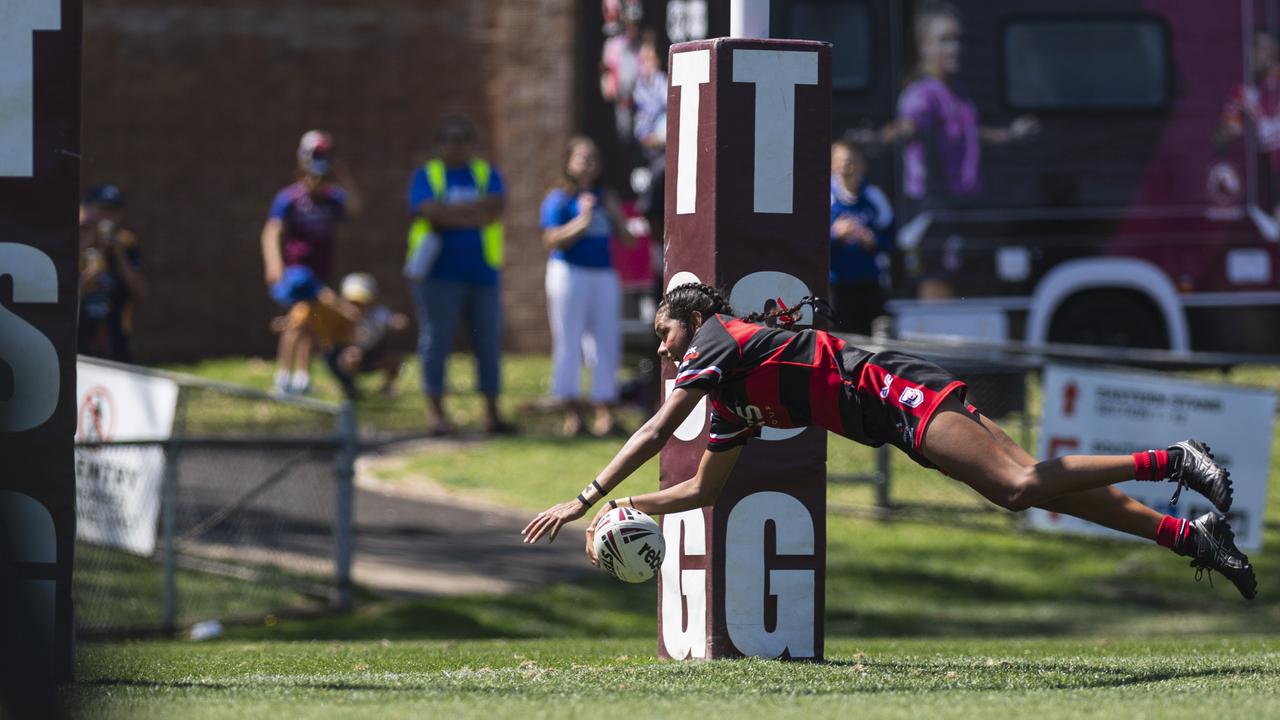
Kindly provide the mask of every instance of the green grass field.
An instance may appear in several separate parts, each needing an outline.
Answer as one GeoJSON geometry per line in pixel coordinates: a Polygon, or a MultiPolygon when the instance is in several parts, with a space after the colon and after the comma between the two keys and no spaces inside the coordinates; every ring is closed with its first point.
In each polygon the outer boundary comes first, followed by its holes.
{"type": "MultiPolygon", "coordinates": [[[[712,712],[751,717],[786,715],[901,717],[1039,716],[1183,717],[1200,709],[1254,717],[1280,716],[1280,493],[1271,493],[1265,552],[1253,558],[1260,582],[1260,599],[1246,604],[1225,581],[1196,583],[1186,561],[1154,546],[1021,531],[1015,515],[988,510],[970,490],[899,457],[893,461],[895,514],[883,519],[868,511],[873,493],[868,486],[833,481],[828,494],[827,663],[728,662],[680,663],[655,661],[655,585],[627,586],[600,575],[515,596],[363,601],[351,615],[230,628],[226,638],[212,642],[93,643],[80,648],[80,681],[71,698],[88,717],[222,717],[270,714],[304,717],[542,717],[598,714],[605,700],[632,700],[629,711],[651,718],[712,712]]],[[[620,441],[558,438],[553,417],[522,418],[522,436],[423,450],[379,466],[380,479],[396,483],[429,479],[461,495],[480,496],[533,512],[573,494],[608,460],[620,441]]],[[[363,404],[361,420],[377,430],[420,429],[421,405],[414,378],[406,377],[400,397],[363,404]]],[[[508,358],[506,407],[513,412],[545,392],[546,358],[508,358]]],[[[262,387],[271,381],[269,365],[223,360],[194,369],[203,374],[262,387]]],[[[832,476],[868,471],[874,457],[864,448],[832,437],[828,463],[832,476]]],[[[471,384],[470,364],[458,358],[450,373],[462,422],[479,425],[479,400],[462,392],[471,384]]],[[[623,486],[632,493],[656,487],[656,465],[650,464],[623,486]]],[[[1252,370],[1233,374],[1251,384],[1280,387],[1280,372],[1252,370]]],[[[1280,466],[1273,451],[1272,477],[1280,466]]]]}
{"type": "Polygon", "coordinates": [[[87,648],[73,705],[88,718],[244,718],[248,717],[421,718],[705,717],[764,718],[778,717],[971,718],[979,717],[1096,718],[1276,717],[1280,712],[1280,642],[1275,638],[1165,638],[1146,640],[837,640],[829,643],[827,663],[792,663],[758,660],[693,663],[655,660],[653,639],[401,642],[222,643],[196,647],[182,643],[128,644],[87,648]]]}

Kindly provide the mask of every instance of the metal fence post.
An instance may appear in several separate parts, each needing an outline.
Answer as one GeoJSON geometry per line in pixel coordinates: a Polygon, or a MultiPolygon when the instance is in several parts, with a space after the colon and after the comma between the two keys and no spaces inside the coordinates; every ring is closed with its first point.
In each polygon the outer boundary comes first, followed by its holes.
{"type": "Polygon", "coordinates": [[[164,443],[164,465],[162,491],[163,604],[163,613],[162,622],[164,633],[172,635],[176,629],[176,549],[175,544],[177,467],[180,455],[179,440],[174,436],[164,443]]]}
{"type": "Polygon", "coordinates": [[[162,627],[166,634],[174,634],[177,628],[176,553],[176,514],[178,467],[181,456],[181,443],[186,431],[187,389],[180,385],[175,402],[174,418],[169,437],[164,444],[164,464],[161,506],[162,519],[163,589],[162,627]]]}
{"type": "Polygon", "coordinates": [[[876,449],[877,469],[875,478],[876,490],[876,501],[879,508],[889,509],[891,504],[890,497],[890,471],[891,461],[890,446],[886,444],[876,449]]]}
{"type": "Polygon", "coordinates": [[[338,450],[335,468],[336,491],[335,544],[335,591],[334,604],[337,609],[349,610],[352,604],[351,581],[351,567],[353,554],[354,474],[354,465],[357,452],[357,437],[354,404],[346,400],[337,415],[338,450]]]}

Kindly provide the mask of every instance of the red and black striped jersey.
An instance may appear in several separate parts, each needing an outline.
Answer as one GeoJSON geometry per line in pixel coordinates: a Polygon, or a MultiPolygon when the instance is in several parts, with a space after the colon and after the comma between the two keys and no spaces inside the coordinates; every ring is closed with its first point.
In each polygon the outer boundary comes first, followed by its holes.
{"type": "Polygon", "coordinates": [[[675,388],[708,388],[712,407],[709,451],[723,451],[743,444],[751,437],[758,436],[762,427],[790,428],[816,425],[854,440],[864,440],[861,412],[854,392],[860,367],[871,354],[820,330],[787,331],[723,315],[713,315],[698,330],[678,367],[675,388]]]}

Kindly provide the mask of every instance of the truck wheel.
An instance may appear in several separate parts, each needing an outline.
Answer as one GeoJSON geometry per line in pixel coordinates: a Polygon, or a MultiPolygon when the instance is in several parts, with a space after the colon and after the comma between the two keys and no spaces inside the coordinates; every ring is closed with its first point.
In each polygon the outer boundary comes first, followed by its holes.
{"type": "Polygon", "coordinates": [[[1156,306],[1140,293],[1124,290],[1102,290],[1078,294],[1069,298],[1059,306],[1050,324],[1049,342],[1150,349],[1169,349],[1168,329],[1163,315],[1156,306]]]}

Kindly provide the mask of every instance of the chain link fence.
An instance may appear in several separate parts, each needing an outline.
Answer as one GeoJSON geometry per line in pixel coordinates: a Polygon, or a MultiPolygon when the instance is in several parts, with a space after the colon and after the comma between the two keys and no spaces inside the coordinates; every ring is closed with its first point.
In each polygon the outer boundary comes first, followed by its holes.
{"type": "Polygon", "coordinates": [[[203,621],[236,622],[349,607],[352,540],[352,481],[357,438],[351,407],[277,396],[180,375],[127,367],[127,371],[174,382],[178,389],[171,436],[163,439],[79,439],[76,446],[78,536],[73,590],[78,632],[85,636],[169,632],[203,621]]]}

